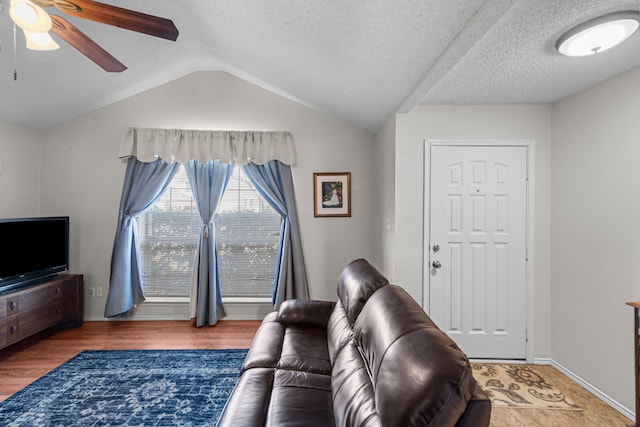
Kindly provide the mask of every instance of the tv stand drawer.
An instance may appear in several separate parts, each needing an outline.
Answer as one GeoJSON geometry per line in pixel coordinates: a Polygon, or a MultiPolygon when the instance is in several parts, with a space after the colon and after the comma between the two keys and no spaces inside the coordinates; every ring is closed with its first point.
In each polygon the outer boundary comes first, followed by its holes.
{"type": "Polygon", "coordinates": [[[17,314],[19,311],[19,296],[15,295],[8,294],[5,298],[0,298],[0,319],[17,314]]]}
{"type": "Polygon", "coordinates": [[[0,295],[0,349],[39,332],[50,327],[58,325],[77,327],[83,324],[84,286],[83,276],[78,274],[64,274],[42,283],[0,295]]]}
{"type": "Polygon", "coordinates": [[[9,321],[0,321],[0,348],[7,346],[19,340],[18,318],[14,317],[9,321]]]}
{"type": "Polygon", "coordinates": [[[29,289],[19,296],[18,305],[18,311],[23,312],[61,299],[62,293],[62,282],[58,280],[52,283],[46,283],[29,289]]]}

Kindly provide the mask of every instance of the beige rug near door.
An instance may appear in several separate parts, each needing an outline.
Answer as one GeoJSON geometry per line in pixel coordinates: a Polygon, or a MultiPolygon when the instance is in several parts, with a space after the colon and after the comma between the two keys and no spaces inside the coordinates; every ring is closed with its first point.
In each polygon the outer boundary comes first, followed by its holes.
{"type": "Polygon", "coordinates": [[[473,363],[473,371],[475,379],[491,398],[493,406],[498,407],[548,409],[582,410],[579,406],[569,401],[563,393],[551,384],[531,365],[517,365],[473,363]]]}

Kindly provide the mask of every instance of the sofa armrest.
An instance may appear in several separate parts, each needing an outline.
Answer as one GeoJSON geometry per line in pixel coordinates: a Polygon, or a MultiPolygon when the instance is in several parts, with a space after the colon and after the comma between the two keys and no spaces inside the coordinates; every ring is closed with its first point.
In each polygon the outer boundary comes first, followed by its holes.
{"type": "Polygon", "coordinates": [[[326,327],[332,312],[335,306],[335,302],[329,301],[298,299],[284,301],[280,307],[278,313],[278,321],[283,324],[287,325],[300,324],[308,324],[326,327]]]}
{"type": "Polygon", "coordinates": [[[481,388],[477,383],[471,398],[463,414],[456,424],[456,427],[485,427],[489,426],[492,407],[490,399],[486,393],[481,388]]]}

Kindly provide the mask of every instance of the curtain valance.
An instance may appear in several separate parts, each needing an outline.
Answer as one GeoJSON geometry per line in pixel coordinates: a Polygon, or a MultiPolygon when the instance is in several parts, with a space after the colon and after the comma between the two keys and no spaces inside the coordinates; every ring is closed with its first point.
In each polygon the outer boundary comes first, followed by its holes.
{"type": "Polygon", "coordinates": [[[272,160],[277,160],[288,165],[294,165],[296,158],[293,137],[289,131],[223,131],[135,128],[130,128],[120,146],[119,157],[124,158],[136,157],[139,161],[147,163],[155,161],[158,157],[169,163],[177,162],[184,163],[190,160],[200,160],[203,164],[215,159],[223,163],[243,165],[251,162],[255,164],[264,164],[272,160]]]}

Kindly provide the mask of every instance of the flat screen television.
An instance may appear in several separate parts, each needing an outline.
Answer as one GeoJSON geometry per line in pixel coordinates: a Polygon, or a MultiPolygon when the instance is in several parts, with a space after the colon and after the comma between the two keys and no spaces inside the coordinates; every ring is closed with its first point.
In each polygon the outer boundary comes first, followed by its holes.
{"type": "Polygon", "coordinates": [[[0,293],[23,286],[30,285],[57,273],[68,270],[69,262],[69,217],[39,217],[35,218],[26,218],[0,219],[0,293]]]}

